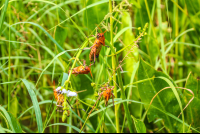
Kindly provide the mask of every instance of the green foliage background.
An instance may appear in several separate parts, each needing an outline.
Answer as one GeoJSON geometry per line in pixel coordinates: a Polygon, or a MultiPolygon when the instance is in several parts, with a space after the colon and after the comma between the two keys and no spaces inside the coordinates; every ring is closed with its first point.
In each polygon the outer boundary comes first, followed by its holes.
{"type": "Polygon", "coordinates": [[[112,1],[108,0],[19,0],[15,1],[7,0],[0,0],[0,132],[99,132],[103,133],[124,132],[200,132],[199,116],[200,110],[200,85],[200,44],[200,11],[200,1],[196,0],[119,0],[112,1]],[[106,43],[109,47],[102,47],[100,55],[94,66],[91,66],[93,77],[88,74],[80,75],[76,76],[68,74],[69,69],[79,65],[78,57],[81,63],[84,58],[88,66],[90,64],[89,57],[89,49],[81,50],[84,48],[92,46],[95,37],[90,37],[101,31],[97,28],[97,24],[103,32],[107,30],[105,34],[106,43]],[[70,109],[70,116],[66,118],[62,112],[57,112],[53,93],[53,89],[61,85],[71,90],[78,92],[78,97],[68,98],[75,109],[70,109]],[[112,99],[109,100],[109,105],[105,107],[103,99],[100,99],[90,116],[87,116],[98,97],[96,94],[100,92],[100,87],[108,81],[110,86],[115,85],[114,93],[115,95],[115,106],[112,105],[112,99]],[[66,84],[69,80],[71,83],[66,84]],[[93,87],[91,83],[95,84],[93,87]]]}

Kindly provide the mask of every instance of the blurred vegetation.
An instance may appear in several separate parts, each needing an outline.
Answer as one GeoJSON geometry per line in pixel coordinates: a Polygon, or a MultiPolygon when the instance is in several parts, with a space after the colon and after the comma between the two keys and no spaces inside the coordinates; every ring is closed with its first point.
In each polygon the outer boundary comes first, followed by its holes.
{"type": "Polygon", "coordinates": [[[107,133],[120,132],[124,133],[131,132],[158,132],[162,133],[187,132],[200,132],[199,114],[200,112],[200,80],[200,37],[200,10],[200,0],[117,0],[113,1],[109,0],[67,0],[0,0],[0,132],[48,132],[52,133],[61,132],[103,132],[107,133]],[[76,76],[72,74],[68,74],[69,69],[79,66],[85,59],[88,66],[90,64],[89,57],[90,49],[84,49],[92,46],[95,38],[100,29],[104,32],[106,29],[105,38],[105,43],[110,47],[102,47],[99,57],[91,68],[93,77],[88,74],[80,74],[76,76]],[[78,93],[78,97],[69,97],[68,99],[73,108],[67,107],[70,112],[70,116],[66,117],[64,112],[58,112],[53,92],[58,86],[63,86],[67,89],[72,90],[78,93]],[[114,108],[111,97],[106,108],[103,97],[98,101],[98,93],[101,93],[100,88],[109,82],[109,86],[114,86],[114,108]],[[88,114],[91,110],[96,101],[97,102],[95,107],[90,115],[88,114]]]}

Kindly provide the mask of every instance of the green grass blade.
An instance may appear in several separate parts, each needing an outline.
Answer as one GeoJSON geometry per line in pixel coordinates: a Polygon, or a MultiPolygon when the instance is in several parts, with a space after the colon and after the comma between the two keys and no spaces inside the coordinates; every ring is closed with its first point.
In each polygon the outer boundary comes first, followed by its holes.
{"type": "MultiPolygon", "coordinates": [[[[71,108],[70,110],[80,121],[84,123],[85,121],[78,116],[71,108]]],[[[86,123],[85,122],[86,127],[87,125],[89,129],[94,133],[95,133],[95,130],[86,123]]],[[[81,131],[80,129],[79,133],[81,131]]]]}
{"type": "Polygon", "coordinates": [[[0,126],[0,133],[5,133],[5,132],[1,125],[0,126]]]}
{"type": "Polygon", "coordinates": [[[13,127],[14,128],[16,133],[22,133],[22,129],[19,123],[15,117],[9,112],[8,113],[11,119],[13,127]]]}
{"type": "MultiPolygon", "coordinates": [[[[18,116],[18,120],[19,119],[26,113],[33,108],[35,107],[33,106],[30,107],[18,116]]],[[[53,101],[51,100],[44,100],[46,101],[42,101],[38,103],[39,105],[51,103],[53,101]]],[[[55,100],[54,103],[55,104],[56,104],[55,100]]]]}
{"type": "Polygon", "coordinates": [[[1,12],[0,25],[0,35],[1,37],[2,30],[2,26],[5,19],[5,17],[8,5],[9,0],[5,0],[5,4],[3,5],[5,5],[2,12],[1,12]]]}
{"type": "Polygon", "coordinates": [[[15,133],[16,132],[14,128],[13,123],[9,114],[5,109],[4,107],[0,106],[0,116],[1,114],[4,118],[8,128],[10,127],[13,133],[15,133]]]}
{"type": "Polygon", "coordinates": [[[161,62],[163,70],[164,72],[168,71],[166,69],[166,65],[165,56],[166,58],[165,54],[164,43],[164,39],[162,29],[162,22],[161,9],[160,5],[161,6],[160,0],[157,0],[157,10],[159,25],[159,29],[161,44],[161,62]]]}
{"type": "MultiPolygon", "coordinates": [[[[10,26],[14,26],[20,24],[30,24],[35,26],[41,29],[50,39],[53,43],[57,45],[57,46],[61,51],[65,51],[64,50],[57,42],[44,28],[38,24],[31,22],[20,22],[16,23],[10,26]]],[[[71,56],[66,52],[65,53],[65,54],[70,60],[71,56]]]]}
{"type": "Polygon", "coordinates": [[[31,83],[26,80],[27,79],[22,79],[22,80],[26,87],[30,96],[34,107],[36,118],[38,128],[38,132],[41,133],[43,130],[43,125],[41,113],[37,98],[33,90],[34,88],[35,90],[35,86],[31,83]]]}
{"type": "Polygon", "coordinates": [[[98,126],[95,132],[96,133],[98,133],[100,126],[102,126],[102,123],[104,119],[104,115],[105,115],[107,109],[105,109],[102,116],[98,126]]]}
{"type": "MultiPolygon", "coordinates": [[[[54,123],[56,124],[51,124],[47,127],[58,125],[63,126],[70,127],[77,131],[78,133],[80,130],[80,129],[74,126],[70,125],[66,123],[54,123]]],[[[83,131],[83,133],[84,133],[84,132],[83,131]]]]}
{"type": "Polygon", "coordinates": [[[181,101],[178,93],[175,87],[172,82],[168,79],[164,77],[160,76],[161,77],[157,77],[164,80],[168,83],[172,90],[178,102],[179,106],[181,110],[183,123],[183,134],[185,131],[184,119],[184,115],[181,101]]]}

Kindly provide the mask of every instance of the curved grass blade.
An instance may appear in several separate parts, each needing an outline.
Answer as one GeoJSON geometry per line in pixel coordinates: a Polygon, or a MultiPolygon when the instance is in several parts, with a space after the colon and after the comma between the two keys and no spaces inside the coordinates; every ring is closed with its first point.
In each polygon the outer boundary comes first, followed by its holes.
{"type": "Polygon", "coordinates": [[[26,87],[30,96],[34,107],[36,118],[38,128],[38,132],[41,133],[43,130],[43,126],[41,113],[40,108],[38,103],[37,98],[33,90],[34,88],[35,90],[35,86],[31,83],[26,80],[27,79],[22,79],[22,80],[26,87]]]}
{"type": "Polygon", "coordinates": [[[106,112],[107,108],[106,107],[105,111],[104,111],[100,121],[98,126],[95,132],[96,133],[98,133],[99,129],[102,124],[103,119],[104,121],[104,116],[106,112]]]}
{"type": "MultiPolygon", "coordinates": [[[[84,123],[85,121],[78,116],[71,108],[70,110],[74,115],[75,113],[75,115],[78,119],[84,123]]],[[[92,128],[86,123],[85,125],[89,127],[87,128],[91,128],[89,129],[93,131],[94,134],[95,132],[96,131],[92,128]]],[[[81,131],[80,129],[79,133],[81,131]]]]}
{"type": "MultiPolygon", "coordinates": [[[[18,119],[20,118],[26,113],[33,108],[35,107],[33,106],[30,107],[20,115],[19,114],[18,119]]],[[[38,103],[39,105],[51,103],[53,101],[51,100],[46,100],[38,103]]],[[[56,104],[55,100],[53,103],[56,104]]]]}
{"type": "Polygon", "coordinates": [[[5,109],[4,107],[0,106],[0,116],[1,114],[4,118],[9,129],[9,126],[14,134],[16,132],[12,123],[12,122],[11,118],[9,114],[5,109]]]}
{"type": "Polygon", "coordinates": [[[58,125],[60,125],[73,128],[75,130],[78,132],[80,131],[80,129],[74,126],[70,125],[66,123],[54,123],[56,124],[51,124],[47,127],[58,125]]]}
{"type": "MultiPolygon", "coordinates": [[[[64,51],[56,55],[51,61],[45,68],[45,69],[44,68],[40,75],[36,83],[36,87],[41,77],[45,70],[46,71],[47,69],[54,61],[56,59],[60,56],[64,54],[64,53],[68,50],[64,51]]],[[[70,51],[70,50],[69,49],[69,51],[70,51]]]]}
{"type": "Polygon", "coordinates": [[[0,127],[0,129],[0,133],[5,133],[5,132],[14,133],[10,130],[5,128],[0,127]],[[1,132],[1,131],[5,131],[3,132],[1,132]]]}
{"type": "MultiPolygon", "coordinates": [[[[181,108],[181,113],[183,112],[182,107],[181,101],[179,95],[181,92],[178,93],[175,88],[175,84],[172,79],[165,74],[156,70],[144,61],[141,58],[138,73],[138,80],[143,80],[143,79],[155,77],[161,79],[156,79],[143,82],[138,84],[138,87],[141,98],[142,101],[146,103],[150,103],[150,102],[156,93],[157,93],[162,89],[170,86],[172,89],[172,91],[166,89],[164,93],[159,93],[154,100],[155,101],[151,104],[157,107],[160,107],[163,111],[167,111],[170,112],[175,115],[179,113],[181,108]],[[177,102],[176,100],[178,100],[178,104],[177,102]]],[[[150,123],[152,121],[156,118],[162,118],[165,122],[165,126],[170,129],[168,130],[171,132],[179,132],[180,130],[176,128],[174,124],[175,124],[176,121],[170,118],[157,110],[153,108],[150,108],[147,117],[150,123]]],[[[176,126],[181,126],[181,124],[176,124],[176,126]]],[[[185,131],[184,127],[184,123],[183,124],[183,131],[185,131]]],[[[149,108],[145,105],[144,104],[145,108],[149,108]]],[[[184,117],[182,118],[183,122],[184,122],[184,117]]]]}
{"type": "Polygon", "coordinates": [[[9,0],[5,0],[5,5],[3,11],[1,12],[0,25],[0,37],[1,35],[2,27],[5,17],[8,5],[9,0]]]}
{"type": "Polygon", "coordinates": [[[5,133],[5,132],[1,125],[0,126],[0,133],[5,133]]]}
{"type": "Polygon", "coordinates": [[[22,129],[19,123],[15,117],[9,112],[8,113],[11,119],[13,127],[16,133],[22,133],[22,129]]]}
{"type": "MultiPolygon", "coordinates": [[[[51,40],[54,44],[56,44],[58,48],[62,51],[64,51],[64,49],[59,45],[55,39],[53,39],[53,38],[44,28],[37,24],[32,22],[20,22],[16,23],[12,25],[11,26],[11,27],[15,25],[22,24],[30,24],[35,26],[41,29],[51,40]]],[[[71,57],[65,50],[65,54],[70,60],[71,57]]]]}
{"type": "MultiPolygon", "coordinates": [[[[198,128],[199,131],[200,121],[199,123],[200,114],[199,116],[200,110],[200,104],[199,106],[200,102],[200,79],[196,78],[196,76],[191,73],[193,72],[190,72],[187,78],[185,87],[191,90],[194,94],[194,98],[191,103],[190,103],[186,109],[186,120],[188,124],[192,124],[193,127],[198,128]]],[[[184,100],[189,103],[191,101],[189,101],[191,97],[191,94],[187,93],[189,92],[184,92],[184,100]]]]}
{"type": "MultiPolygon", "coordinates": [[[[127,100],[123,100],[120,98],[116,98],[114,99],[115,103],[114,105],[119,104],[125,102],[129,102],[141,104],[149,106],[150,105],[150,107],[154,108],[158,110],[164,114],[179,122],[179,123],[183,123],[183,121],[176,116],[172,114],[157,107],[153,105],[148,104],[149,103],[144,103],[139,101],[131,100],[125,99],[127,100]]],[[[101,112],[107,108],[105,107],[101,109],[98,109],[100,110],[94,112],[90,114],[90,118],[91,117],[99,113],[100,112],[101,112]]],[[[200,133],[200,131],[199,131],[190,125],[185,122],[184,121],[184,125],[188,127],[189,127],[196,132],[200,133]]],[[[113,107],[113,104],[111,104],[106,107],[108,108],[113,107]]]]}
{"type": "Polygon", "coordinates": [[[164,77],[160,76],[161,77],[157,77],[164,80],[168,83],[172,90],[178,102],[179,106],[181,110],[183,123],[183,134],[185,131],[184,119],[184,115],[181,101],[178,93],[175,87],[172,82],[168,79],[164,77]]]}

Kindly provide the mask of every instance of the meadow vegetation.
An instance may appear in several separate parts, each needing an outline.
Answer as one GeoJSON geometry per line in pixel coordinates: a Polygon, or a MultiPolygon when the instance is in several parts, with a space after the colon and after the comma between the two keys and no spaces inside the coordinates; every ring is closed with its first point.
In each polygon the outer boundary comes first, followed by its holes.
{"type": "Polygon", "coordinates": [[[0,132],[16,133],[21,132],[48,132],[52,133],[65,132],[69,133],[78,132],[119,133],[136,132],[151,133],[200,132],[200,49],[200,0],[0,0],[0,132]],[[100,53],[96,58],[95,64],[91,64],[89,59],[90,49],[97,37],[97,33],[104,32],[106,46],[102,46],[100,53]],[[56,106],[59,102],[55,95],[55,91],[58,87],[62,87],[66,92],[77,93],[77,96],[73,95],[69,96],[61,94],[64,101],[61,108],[56,106]],[[76,67],[83,65],[83,60],[87,61],[85,66],[90,66],[91,73],[74,75],[71,71],[76,67]],[[103,89],[112,88],[113,95],[109,96],[108,102],[104,99],[105,95],[103,89]]]}

